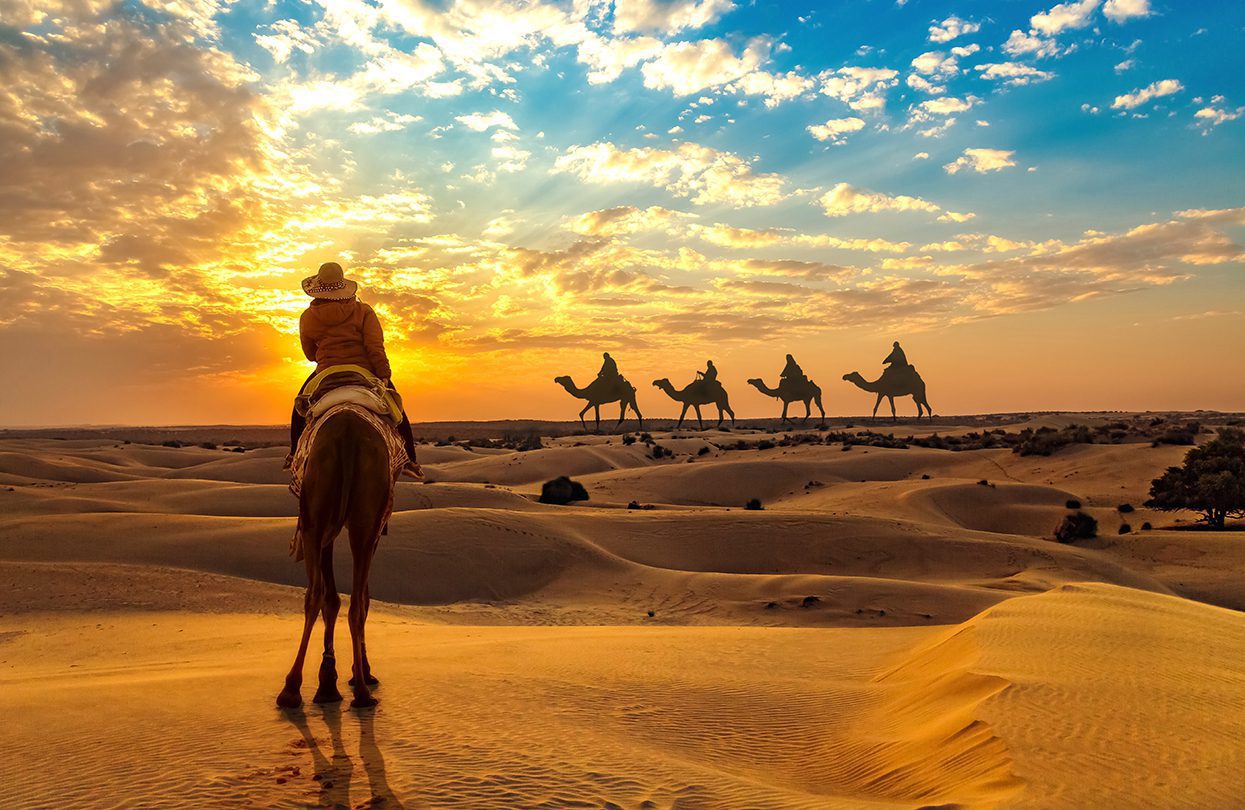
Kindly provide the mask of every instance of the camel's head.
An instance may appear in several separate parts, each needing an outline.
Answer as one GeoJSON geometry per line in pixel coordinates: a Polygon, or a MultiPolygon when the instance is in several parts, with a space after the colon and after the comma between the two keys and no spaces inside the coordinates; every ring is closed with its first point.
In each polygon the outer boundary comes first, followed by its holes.
{"type": "Polygon", "coordinates": [[[568,376],[559,376],[554,378],[554,383],[559,385],[565,387],[572,384],[572,379],[568,376]]]}
{"type": "Polygon", "coordinates": [[[659,388],[667,387],[671,387],[671,384],[668,378],[662,378],[653,380],[652,385],[659,388]]]}
{"type": "Polygon", "coordinates": [[[762,380],[758,378],[753,378],[746,380],[747,384],[759,387],[764,384],[762,380]]]}
{"type": "Polygon", "coordinates": [[[843,375],[842,379],[845,381],[854,381],[862,378],[859,372],[854,371],[847,374],[843,375]]]}

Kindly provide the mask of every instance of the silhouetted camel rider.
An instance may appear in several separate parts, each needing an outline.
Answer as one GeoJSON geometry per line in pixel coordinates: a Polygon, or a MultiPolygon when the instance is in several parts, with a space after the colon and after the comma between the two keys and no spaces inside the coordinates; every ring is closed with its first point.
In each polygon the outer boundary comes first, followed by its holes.
{"type": "Polygon", "coordinates": [[[620,376],[616,362],[607,351],[603,355],[603,363],[597,375],[598,378],[609,380],[615,380],[620,376]]]}
{"type": "Polygon", "coordinates": [[[796,382],[802,382],[807,379],[802,369],[791,354],[786,354],[786,364],[780,375],[780,387],[783,381],[796,382]]]}
{"type": "Polygon", "coordinates": [[[907,360],[906,356],[898,341],[894,341],[891,353],[884,359],[883,364],[885,365],[889,364],[889,369],[902,369],[910,365],[907,360]]]}
{"type": "Polygon", "coordinates": [[[718,372],[712,360],[707,360],[707,366],[705,371],[701,372],[697,372],[697,377],[704,380],[707,383],[714,383],[717,379],[718,372]]]}

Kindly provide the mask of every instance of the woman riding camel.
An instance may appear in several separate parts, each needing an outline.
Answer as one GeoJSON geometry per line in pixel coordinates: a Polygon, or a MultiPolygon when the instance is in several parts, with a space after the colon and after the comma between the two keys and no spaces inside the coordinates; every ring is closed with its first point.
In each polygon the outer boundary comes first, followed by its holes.
{"type": "MultiPolygon", "coordinates": [[[[302,290],[314,299],[300,317],[300,340],[306,358],[317,365],[309,379],[330,366],[352,364],[367,369],[390,389],[396,392],[391,381],[391,367],[385,350],[382,328],[373,308],[356,298],[357,282],[345,278],[342,266],[334,261],[320,265],[317,275],[302,280],[302,290]]],[[[403,472],[420,477],[410,422],[404,413],[398,431],[402,438],[409,460],[403,472]]],[[[294,409],[291,419],[291,450],[285,462],[288,468],[306,423],[305,418],[294,409]]]]}

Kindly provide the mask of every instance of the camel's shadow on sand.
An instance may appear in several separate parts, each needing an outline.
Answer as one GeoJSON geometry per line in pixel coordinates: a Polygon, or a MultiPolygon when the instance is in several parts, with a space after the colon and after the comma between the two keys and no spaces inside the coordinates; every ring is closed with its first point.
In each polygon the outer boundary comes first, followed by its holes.
{"type": "Polygon", "coordinates": [[[311,757],[313,774],[310,778],[319,785],[320,794],[316,806],[351,808],[360,807],[405,808],[389,785],[384,756],[377,744],[375,733],[376,711],[353,712],[346,709],[339,703],[314,708],[309,715],[303,708],[280,710],[279,715],[299,731],[311,757]],[[347,751],[343,734],[343,722],[358,724],[358,760],[347,751]],[[322,721],[328,733],[329,751],[323,747],[324,733],[318,739],[311,726],[316,721],[322,721]],[[369,798],[358,796],[352,800],[352,788],[356,793],[369,792],[369,798]],[[363,774],[356,772],[359,764],[363,774]],[[365,777],[367,785],[361,784],[365,777]]]}

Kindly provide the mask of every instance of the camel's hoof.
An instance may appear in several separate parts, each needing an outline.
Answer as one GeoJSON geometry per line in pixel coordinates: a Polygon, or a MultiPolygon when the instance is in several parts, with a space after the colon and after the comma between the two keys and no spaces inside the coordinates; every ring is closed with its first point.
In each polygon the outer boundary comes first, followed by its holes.
{"type": "MultiPolygon", "coordinates": [[[[369,686],[376,686],[381,682],[375,677],[369,673],[364,678],[365,683],[369,686]]],[[[349,686],[353,687],[357,685],[357,679],[352,677],[348,682],[349,686]]]]}
{"type": "Polygon", "coordinates": [[[313,702],[317,704],[325,704],[341,702],[344,698],[334,685],[334,687],[320,687],[313,698],[313,702]]]}
{"type": "Polygon", "coordinates": [[[302,704],[302,699],[299,691],[293,691],[283,690],[277,697],[276,702],[277,706],[281,708],[291,709],[300,707],[302,704]]]}
{"type": "Polygon", "coordinates": [[[379,699],[369,695],[362,697],[356,695],[351,702],[351,708],[359,709],[375,707],[379,702],[379,699]]]}

